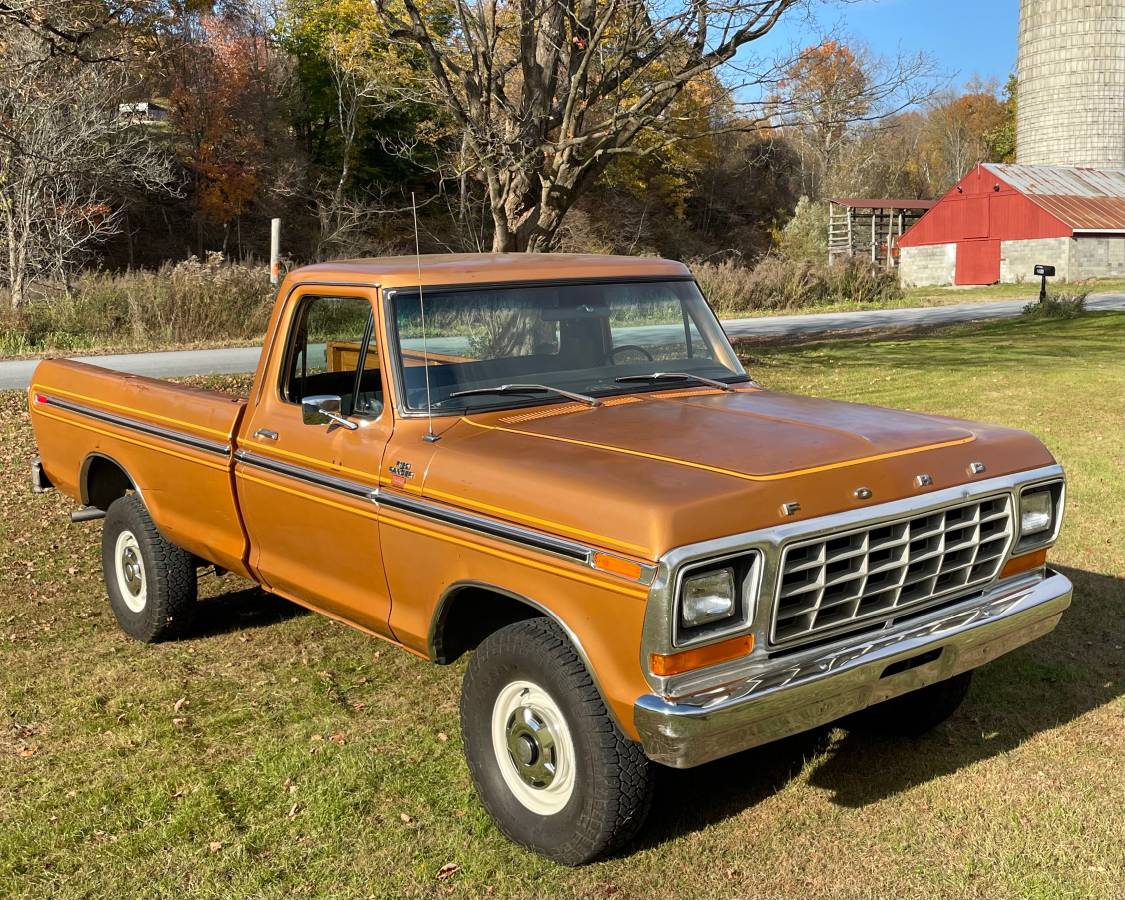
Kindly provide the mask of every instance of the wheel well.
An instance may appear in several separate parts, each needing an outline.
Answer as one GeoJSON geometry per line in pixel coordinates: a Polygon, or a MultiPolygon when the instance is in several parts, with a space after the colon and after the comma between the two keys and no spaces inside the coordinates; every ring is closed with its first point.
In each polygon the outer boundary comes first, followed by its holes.
{"type": "Polygon", "coordinates": [[[495,588],[473,585],[468,585],[453,589],[443,600],[431,634],[431,647],[435,662],[448,665],[465,653],[476,648],[485,638],[499,629],[515,622],[543,616],[542,611],[523,599],[495,588]]]}
{"type": "Polygon", "coordinates": [[[135,488],[131,479],[120,465],[107,457],[95,454],[88,457],[84,463],[81,479],[81,498],[84,505],[106,510],[112,502],[135,488]]]}

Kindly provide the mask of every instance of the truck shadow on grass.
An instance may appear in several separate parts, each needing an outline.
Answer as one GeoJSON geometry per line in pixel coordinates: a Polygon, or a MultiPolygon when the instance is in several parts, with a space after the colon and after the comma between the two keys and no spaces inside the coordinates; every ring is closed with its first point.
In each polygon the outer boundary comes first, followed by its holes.
{"type": "Polygon", "coordinates": [[[219,594],[201,598],[197,614],[184,635],[185,639],[207,638],[234,632],[270,626],[299,616],[312,615],[309,611],[302,607],[245,582],[240,583],[245,586],[219,594]]]}
{"type": "Polygon", "coordinates": [[[652,816],[638,838],[639,846],[653,846],[733,816],[783,790],[792,781],[804,775],[808,785],[828,793],[832,803],[855,809],[895,796],[911,788],[1011,750],[1036,735],[1054,729],[1114,700],[1125,691],[1119,664],[1125,650],[1125,618],[1121,617],[1125,579],[1072,569],[1060,569],[1075,584],[1074,600],[1055,632],[977,670],[968,700],[949,721],[921,738],[876,737],[854,732],[839,733],[840,722],[689,770],[658,769],[658,786],[652,816]]]}

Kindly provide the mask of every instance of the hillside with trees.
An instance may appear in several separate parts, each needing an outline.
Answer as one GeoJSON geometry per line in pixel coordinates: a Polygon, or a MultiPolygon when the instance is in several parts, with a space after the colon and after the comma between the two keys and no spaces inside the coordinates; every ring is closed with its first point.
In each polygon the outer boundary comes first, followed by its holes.
{"type": "Polygon", "coordinates": [[[750,266],[766,254],[821,265],[826,198],[845,195],[931,197],[938,195],[978,160],[1009,160],[1013,150],[1014,88],[973,81],[956,90],[924,53],[884,59],[840,35],[829,35],[780,58],[756,51],[757,42],[781,21],[812,15],[812,0],[698,0],[660,4],[639,0],[259,0],[243,3],[184,0],[8,0],[0,5],[0,280],[10,309],[73,290],[80,279],[175,264],[193,257],[248,262],[267,256],[269,219],[284,220],[284,252],[291,262],[413,251],[411,196],[417,197],[423,250],[570,250],[641,253],[750,266]]]}

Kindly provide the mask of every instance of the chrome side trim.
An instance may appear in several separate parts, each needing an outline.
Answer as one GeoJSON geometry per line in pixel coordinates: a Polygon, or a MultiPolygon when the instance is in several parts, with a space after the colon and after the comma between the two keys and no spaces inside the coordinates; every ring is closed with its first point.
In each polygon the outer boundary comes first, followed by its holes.
{"type": "MultiPolygon", "coordinates": [[[[797,522],[781,521],[770,527],[675,548],[661,557],[657,577],[651,587],[640,649],[640,666],[655,694],[666,695],[679,692],[684,682],[690,682],[698,688],[704,683],[715,684],[738,677],[738,671],[762,664],[777,650],[768,645],[768,636],[773,604],[760,601],[746,630],[755,634],[755,648],[747,658],[678,676],[662,677],[653,675],[649,669],[650,653],[667,654],[675,651],[672,641],[673,625],[672,621],[679,571],[686,565],[742,551],[758,550],[763,553],[764,568],[759,598],[773,598],[777,579],[781,548],[790,541],[813,538],[858,526],[873,526],[909,515],[917,515],[961,501],[965,501],[995,493],[1008,492],[1015,496],[1024,485],[1061,480],[1064,475],[1062,467],[1055,464],[874,505],[797,522]]],[[[977,585],[965,594],[989,590],[995,583],[977,585]]],[[[854,636],[840,638],[833,646],[859,638],[854,636]]],[[[819,647],[807,652],[825,652],[832,647],[819,647]]]]}
{"type": "MultiPolygon", "coordinates": [[[[499,539],[526,548],[551,554],[601,572],[595,565],[595,556],[605,552],[592,547],[548,534],[497,520],[463,512],[428,501],[341,478],[278,460],[239,448],[233,456],[238,462],[341,493],[347,496],[444,524],[465,529],[474,533],[499,539]]],[[[639,562],[641,570],[640,586],[648,586],[656,575],[656,566],[639,562]]]]}
{"type": "Polygon", "coordinates": [[[892,632],[858,636],[848,644],[825,650],[798,663],[784,659],[704,692],[675,698],[643,694],[634,705],[634,720],[647,756],[661,763],[683,769],[828,723],[869,706],[949,678],[982,665],[1052,631],[1072,600],[1070,580],[1049,570],[1044,574],[1014,578],[971,602],[902,625],[892,632]]]}
{"type": "Polygon", "coordinates": [[[443,523],[456,526],[546,552],[588,565],[592,565],[595,550],[590,547],[540,532],[471,514],[461,512],[397,493],[379,489],[377,496],[378,502],[382,505],[443,523]]]}
{"type": "Polygon", "coordinates": [[[345,494],[349,496],[372,501],[376,500],[378,493],[377,489],[365,484],[321,473],[315,470],[283,462],[239,448],[234,455],[236,461],[258,468],[345,494]]]}
{"type": "Polygon", "coordinates": [[[230,445],[187,434],[160,426],[112,413],[107,412],[53,396],[44,392],[45,403],[38,404],[57,407],[89,418],[151,436],[171,441],[199,450],[229,457],[231,450],[230,445]]]}

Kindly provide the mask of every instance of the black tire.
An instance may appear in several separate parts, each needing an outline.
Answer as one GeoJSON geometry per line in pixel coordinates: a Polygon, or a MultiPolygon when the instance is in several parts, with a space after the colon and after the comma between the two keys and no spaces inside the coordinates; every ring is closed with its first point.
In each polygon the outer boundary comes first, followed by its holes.
{"type": "Polygon", "coordinates": [[[129,494],[114,501],[107,510],[102,537],[102,558],[103,572],[112,610],[122,630],[131,637],[147,643],[163,641],[181,634],[192,617],[197,599],[197,583],[195,557],[168,542],[161,534],[138,496],[129,494]]]}
{"type": "Polygon", "coordinates": [[[948,679],[899,696],[875,705],[857,713],[848,721],[848,727],[859,731],[898,736],[919,737],[949,719],[960,706],[968,694],[972,679],[971,670],[948,679]]]}
{"type": "MultiPolygon", "coordinates": [[[[534,618],[509,625],[486,638],[477,649],[465,673],[461,702],[461,724],[468,766],[481,801],[501,831],[512,840],[566,866],[580,865],[612,852],[634,837],[650,810],[653,791],[652,766],[637,744],[627,739],[611,719],[588,672],[563,630],[549,618],[534,618]],[[541,690],[566,722],[562,730],[571,740],[558,736],[559,747],[570,744],[572,788],[562,807],[545,814],[528,807],[517,791],[537,802],[536,786],[523,787],[516,758],[495,748],[492,720],[513,722],[520,713],[504,716],[504,698],[521,684],[529,684],[541,690]]],[[[554,774],[561,780],[565,769],[560,758],[554,774]]]]}

